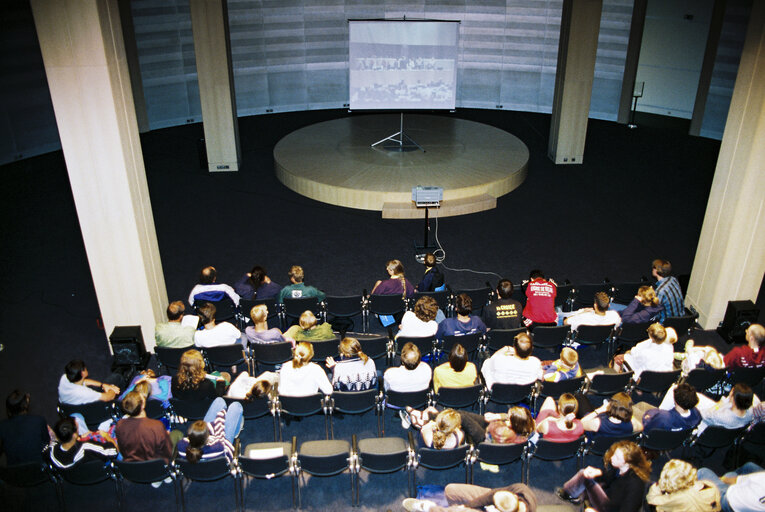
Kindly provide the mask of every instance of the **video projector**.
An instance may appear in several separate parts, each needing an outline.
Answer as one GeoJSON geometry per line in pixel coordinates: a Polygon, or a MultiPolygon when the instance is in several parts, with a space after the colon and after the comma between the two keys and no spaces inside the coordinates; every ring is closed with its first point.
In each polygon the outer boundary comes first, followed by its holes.
{"type": "Polygon", "coordinates": [[[417,207],[438,207],[443,199],[443,187],[425,186],[417,186],[412,188],[412,201],[414,201],[417,207]]]}

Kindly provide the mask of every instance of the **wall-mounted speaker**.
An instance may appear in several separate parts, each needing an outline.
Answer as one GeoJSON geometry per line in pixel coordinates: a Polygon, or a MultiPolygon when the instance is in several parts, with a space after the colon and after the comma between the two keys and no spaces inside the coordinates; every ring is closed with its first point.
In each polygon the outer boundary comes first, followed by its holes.
{"type": "Polygon", "coordinates": [[[745,331],[752,323],[756,323],[759,316],[759,311],[754,305],[751,300],[745,300],[741,301],[729,301],[723,321],[721,325],[717,330],[718,334],[729,343],[745,343],[745,331]]]}

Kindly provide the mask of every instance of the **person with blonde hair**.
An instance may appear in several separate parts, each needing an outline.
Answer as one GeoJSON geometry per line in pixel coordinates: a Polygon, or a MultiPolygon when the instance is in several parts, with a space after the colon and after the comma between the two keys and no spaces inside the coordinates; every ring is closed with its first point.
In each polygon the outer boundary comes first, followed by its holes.
{"type": "Polygon", "coordinates": [[[384,386],[386,390],[391,390],[400,392],[419,391],[428,388],[432,375],[432,371],[430,367],[427,363],[421,361],[421,354],[417,346],[408,341],[401,349],[401,366],[388,368],[384,374],[384,386]]]}
{"type": "Polygon", "coordinates": [[[308,286],[304,284],[304,271],[302,267],[294,264],[290,269],[288,273],[290,284],[281,289],[278,296],[277,302],[282,304],[285,298],[306,298],[315,297],[320,302],[324,300],[326,296],[323,292],[312,286],[308,286]]]}
{"type": "Polygon", "coordinates": [[[406,311],[403,316],[399,326],[399,331],[395,337],[425,337],[435,335],[438,329],[438,324],[436,319],[439,308],[436,300],[429,296],[422,296],[416,302],[412,311],[406,311]]]}
{"type": "Polygon", "coordinates": [[[429,500],[420,500],[413,498],[407,498],[403,500],[402,505],[405,510],[412,512],[477,512],[487,510],[494,510],[500,512],[535,512],[537,508],[537,498],[532,490],[526,484],[516,483],[503,487],[492,489],[470,484],[453,483],[446,486],[444,492],[448,507],[442,507],[429,500]]]}
{"type": "Polygon", "coordinates": [[[249,343],[253,343],[264,344],[281,342],[286,341],[279,329],[275,327],[269,328],[267,323],[268,315],[268,310],[266,304],[259,304],[252,307],[250,311],[250,315],[253,325],[246,327],[245,331],[245,335],[249,343]]]}
{"type": "Polygon", "coordinates": [[[607,293],[600,291],[594,294],[593,307],[582,308],[571,314],[564,319],[564,324],[570,325],[572,331],[576,331],[580,325],[613,325],[618,328],[622,320],[618,312],[610,309],[611,299],[607,293]]]}
{"type": "Polygon", "coordinates": [[[325,372],[318,364],[311,362],[314,355],[313,346],[308,342],[299,342],[294,348],[293,359],[285,363],[279,372],[279,394],[287,396],[306,396],[318,393],[331,394],[333,388],[325,372]]]}
{"type": "Polygon", "coordinates": [[[386,265],[386,272],[390,275],[388,279],[377,281],[372,289],[371,294],[382,295],[394,295],[399,294],[406,298],[411,297],[414,293],[414,287],[410,281],[406,279],[404,272],[404,267],[400,260],[395,259],[389,261],[386,265]]]}
{"type": "Polygon", "coordinates": [[[569,347],[564,347],[561,351],[559,359],[549,364],[543,364],[543,380],[550,382],[558,382],[564,380],[581,377],[582,371],[578,361],[578,355],[577,351],[569,347]]]}
{"type": "Polygon", "coordinates": [[[633,402],[630,396],[622,391],[613,395],[610,400],[604,401],[604,404],[583,417],[581,421],[585,431],[592,432],[599,436],[619,437],[623,437],[636,432],[642,431],[643,427],[641,421],[633,415],[633,402]]]}
{"type": "MultiPolygon", "coordinates": [[[[475,445],[485,441],[500,444],[518,444],[525,443],[534,432],[536,424],[528,408],[517,406],[511,406],[506,414],[489,412],[482,415],[468,411],[460,410],[456,411],[460,418],[461,428],[465,432],[467,440],[475,445]]],[[[415,429],[421,429],[436,417],[439,413],[435,407],[431,406],[422,411],[416,410],[411,407],[406,407],[406,413],[415,429]]]]}
{"type": "Polygon", "coordinates": [[[697,479],[697,471],[695,467],[686,461],[677,459],[670,459],[662,469],[658,482],[651,485],[646,497],[648,503],[656,508],[657,512],[718,512],[721,508],[720,492],[712,482],[697,479]]]}
{"type": "Polygon", "coordinates": [[[662,312],[664,308],[659,299],[653,287],[645,285],[639,288],[637,294],[630,303],[621,313],[622,324],[636,324],[650,321],[656,319],[662,312]]]}
{"type": "Polygon", "coordinates": [[[673,345],[679,338],[674,328],[664,326],[657,322],[648,326],[647,333],[650,338],[637,344],[624,354],[615,356],[613,367],[617,372],[625,371],[625,365],[634,372],[635,378],[639,379],[640,375],[644,370],[661,371],[672,371],[674,363],[674,349],[673,345]]]}
{"type": "Polygon", "coordinates": [[[580,420],[575,417],[578,409],[578,401],[571,393],[564,393],[559,398],[556,404],[552,396],[547,396],[540,409],[536,419],[537,423],[537,431],[542,435],[544,439],[555,442],[568,442],[580,438],[584,433],[584,429],[580,420]]]}
{"type": "Polygon", "coordinates": [[[361,391],[377,388],[377,371],[375,362],[364,353],[358,339],[351,337],[344,337],[339,344],[340,357],[337,361],[331,357],[326,358],[326,367],[332,370],[332,384],[335,391],[361,391]]]}
{"type": "Polygon", "coordinates": [[[455,343],[450,352],[448,361],[436,367],[433,373],[433,389],[437,393],[442,386],[453,388],[470,386],[474,384],[477,378],[477,370],[475,364],[468,360],[468,355],[464,347],[460,343],[455,343]]]}
{"type": "Polygon", "coordinates": [[[224,394],[231,378],[229,373],[222,372],[218,375],[207,374],[205,370],[205,363],[202,354],[198,350],[192,349],[182,353],[178,370],[171,383],[172,397],[184,400],[202,400],[215,398],[224,394]]]}
{"type": "Polygon", "coordinates": [[[446,409],[436,414],[435,418],[431,419],[421,427],[420,431],[424,444],[435,449],[452,449],[462,445],[465,440],[465,434],[461,427],[461,415],[453,409],[446,409]]]}
{"type": "Polygon", "coordinates": [[[590,505],[589,510],[600,512],[618,511],[623,512],[639,512],[643,503],[645,483],[650,480],[651,465],[638,445],[630,441],[618,441],[611,445],[603,457],[605,470],[589,466],[580,470],[561,487],[557,488],[555,492],[560,499],[580,505],[585,494],[590,505]]]}
{"type": "Polygon", "coordinates": [[[285,339],[293,339],[296,341],[326,341],[335,339],[336,337],[332,329],[332,324],[326,323],[319,324],[317,319],[312,311],[306,310],[299,317],[298,325],[291,326],[283,335],[285,339]]]}

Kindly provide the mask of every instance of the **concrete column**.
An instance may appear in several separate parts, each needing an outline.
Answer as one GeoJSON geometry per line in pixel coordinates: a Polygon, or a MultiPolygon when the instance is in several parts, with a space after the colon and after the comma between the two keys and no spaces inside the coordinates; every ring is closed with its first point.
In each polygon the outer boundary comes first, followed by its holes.
{"type": "Polygon", "coordinates": [[[701,129],[708,95],[724,19],[726,6],[726,0],[715,0],[713,7],[703,62],[700,74],[695,102],[689,130],[689,135],[699,136],[701,129]]]}
{"type": "Polygon", "coordinates": [[[633,99],[633,93],[636,79],[645,20],[647,0],[635,0],[633,8],[627,51],[625,62],[625,67],[617,117],[617,122],[621,124],[626,124],[630,121],[630,117],[633,99]]]}
{"type": "Polygon", "coordinates": [[[201,105],[209,172],[238,171],[240,162],[240,149],[231,57],[227,5],[227,0],[190,0],[192,27],[201,105]]]}
{"type": "Polygon", "coordinates": [[[706,329],[714,328],[722,320],[728,300],[755,300],[765,273],[765,158],[765,51],[765,2],[753,2],[744,46],[718,158],[715,174],[690,279],[686,302],[700,312],[699,323],[706,329]]]}
{"type": "Polygon", "coordinates": [[[119,15],[117,0],[32,0],[31,4],[65,160],[97,297],[107,336],[115,325],[140,325],[148,349],[153,347],[154,323],[164,318],[167,298],[143,161],[119,15]]]}
{"type": "Polygon", "coordinates": [[[131,0],[118,0],[126,58],[131,81],[131,85],[136,112],[137,121],[139,132],[143,133],[149,131],[149,122],[146,107],[139,62],[138,53],[131,7],[131,0]]]}
{"type": "Polygon", "coordinates": [[[556,77],[548,152],[548,157],[557,164],[582,164],[594,73],[602,4],[602,0],[564,0],[562,15],[556,77]]]}

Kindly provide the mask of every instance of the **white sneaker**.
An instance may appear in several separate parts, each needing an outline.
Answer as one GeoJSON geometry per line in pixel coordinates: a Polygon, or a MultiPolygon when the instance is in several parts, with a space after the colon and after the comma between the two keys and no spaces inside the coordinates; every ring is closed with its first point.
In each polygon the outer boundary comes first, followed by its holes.
{"type": "Polygon", "coordinates": [[[157,488],[158,488],[162,485],[163,481],[156,481],[151,483],[151,486],[156,489],[157,488]]]}
{"type": "Polygon", "coordinates": [[[404,430],[408,430],[411,426],[411,419],[409,413],[407,413],[404,409],[400,409],[402,410],[399,410],[399,415],[401,419],[401,423],[402,427],[404,430]]]}
{"type": "Polygon", "coordinates": [[[407,498],[403,500],[402,505],[407,512],[426,512],[436,505],[434,502],[427,500],[420,500],[413,498],[407,498]]]}
{"type": "Polygon", "coordinates": [[[173,481],[172,477],[168,476],[162,481],[166,484],[171,484],[173,481]]]}

